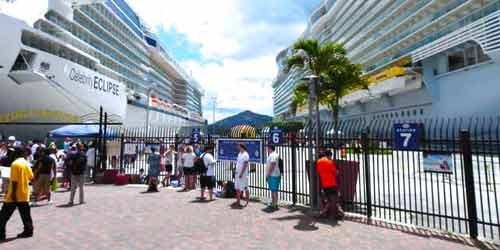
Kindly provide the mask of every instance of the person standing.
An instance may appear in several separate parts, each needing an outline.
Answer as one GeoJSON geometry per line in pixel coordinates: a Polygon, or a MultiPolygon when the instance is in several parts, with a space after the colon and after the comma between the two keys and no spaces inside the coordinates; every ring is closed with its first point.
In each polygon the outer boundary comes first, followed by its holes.
{"type": "Polygon", "coordinates": [[[20,238],[28,238],[33,236],[33,223],[29,204],[30,196],[29,183],[33,178],[33,173],[26,158],[28,152],[23,148],[16,148],[15,155],[16,160],[12,163],[11,168],[10,182],[8,188],[0,214],[0,241],[6,241],[6,225],[16,208],[18,209],[24,226],[24,231],[16,237],[20,238]]]}
{"type": "Polygon", "coordinates": [[[193,153],[193,148],[192,146],[188,146],[185,151],[185,152],[182,156],[182,162],[185,178],[185,187],[184,191],[189,191],[194,189],[195,187],[195,180],[196,174],[194,170],[194,164],[196,156],[194,152],[193,153]]]}
{"type": "Polygon", "coordinates": [[[246,202],[245,206],[248,205],[250,193],[249,192],[248,185],[249,163],[249,155],[247,151],[247,148],[245,144],[241,143],[238,146],[239,153],[237,159],[235,175],[236,202],[232,204],[237,207],[242,208],[241,201],[241,197],[242,193],[245,193],[246,197],[243,197],[246,202]]]}
{"type": "Polygon", "coordinates": [[[77,153],[75,145],[71,146],[69,151],[65,151],[66,156],[64,160],[63,180],[63,185],[61,185],[69,190],[71,189],[71,170],[75,156],[77,153]]]}
{"type": "Polygon", "coordinates": [[[200,174],[201,197],[202,200],[206,199],[205,198],[204,193],[205,195],[205,189],[208,189],[209,193],[209,201],[213,201],[213,189],[215,188],[216,182],[215,175],[215,171],[214,167],[216,162],[213,155],[213,146],[209,146],[205,148],[205,153],[201,155],[201,159],[203,160],[204,165],[206,169],[206,172],[200,174]]]}
{"type": "Polygon", "coordinates": [[[90,182],[91,180],[92,182],[92,172],[90,171],[94,171],[95,166],[95,162],[96,152],[95,148],[93,145],[93,143],[91,143],[86,153],[87,161],[87,166],[85,174],[86,181],[90,182]]]}
{"type": "Polygon", "coordinates": [[[52,204],[51,195],[51,186],[53,179],[56,175],[56,161],[52,158],[50,153],[50,149],[44,149],[40,160],[37,161],[35,169],[35,175],[34,173],[35,178],[34,187],[36,194],[35,204],[42,200],[42,196],[45,196],[47,198],[48,204],[52,204]]]}
{"type": "Polygon", "coordinates": [[[77,189],[79,189],[79,200],[80,204],[85,204],[84,197],[85,172],[87,165],[87,159],[86,155],[84,151],[84,144],[77,144],[77,151],[72,157],[70,168],[71,172],[71,184],[70,182],[71,187],[70,200],[69,204],[71,207],[74,203],[74,197],[77,189]]]}
{"type": "Polygon", "coordinates": [[[317,171],[320,178],[321,187],[325,195],[327,200],[326,204],[318,217],[322,218],[327,218],[331,216],[338,216],[337,203],[337,185],[336,166],[332,159],[332,151],[328,150],[325,154],[325,156],[319,159],[316,164],[317,171]]]}
{"type": "Polygon", "coordinates": [[[278,195],[281,179],[281,172],[279,166],[279,155],[275,151],[275,146],[271,145],[267,145],[267,150],[268,156],[266,166],[266,180],[268,184],[269,188],[271,192],[272,201],[268,208],[268,209],[273,210],[278,210],[278,195]]]}
{"type": "Polygon", "coordinates": [[[173,167],[174,157],[176,153],[175,150],[175,146],[173,145],[172,144],[166,152],[165,152],[163,156],[165,161],[165,170],[166,174],[164,179],[163,180],[163,186],[166,187],[170,185],[170,177],[173,170],[173,167]]]}
{"type": "Polygon", "coordinates": [[[158,178],[160,174],[160,164],[161,158],[160,154],[155,147],[151,147],[151,154],[149,155],[148,162],[149,166],[148,173],[148,188],[147,192],[159,192],[158,187],[158,178]]]}

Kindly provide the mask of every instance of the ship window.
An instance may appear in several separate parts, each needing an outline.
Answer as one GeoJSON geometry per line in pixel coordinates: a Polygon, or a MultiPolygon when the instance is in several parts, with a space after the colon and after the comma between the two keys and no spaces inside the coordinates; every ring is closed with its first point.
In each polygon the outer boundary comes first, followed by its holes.
{"type": "Polygon", "coordinates": [[[12,71],[21,70],[25,70],[29,69],[30,66],[34,57],[34,53],[24,50],[21,51],[21,52],[16,59],[16,60],[11,70],[12,71]]]}
{"type": "Polygon", "coordinates": [[[58,56],[66,59],[91,69],[94,67],[90,59],[87,58],[71,49],[68,48],[44,38],[31,32],[23,31],[21,39],[22,43],[27,46],[58,56]]]}
{"type": "Polygon", "coordinates": [[[476,48],[474,47],[468,47],[465,49],[466,63],[468,65],[472,65],[476,64],[476,56],[477,58],[476,52],[476,48]]]}
{"type": "MultiPolygon", "coordinates": [[[[477,43],[469,42],[462,45],[451,49],[446,52],[447,59],[448,63],[448,72],[458,70],[468,66],[471,66],[480,63],[486,62],[492,59],[489,56],[485,54],[481,47],[477,43]]],[[[438,70],[437,74],[445,73],[438,70]]]]}
{"type": "Polygon", "coordinates": [[[465,66],[465,62],[464,53],[462,50],[457,50],[459,51],[455,51],[448,54],[448,67],[449,71],[452,71],[460,69],[464,67],[465,66]]]}

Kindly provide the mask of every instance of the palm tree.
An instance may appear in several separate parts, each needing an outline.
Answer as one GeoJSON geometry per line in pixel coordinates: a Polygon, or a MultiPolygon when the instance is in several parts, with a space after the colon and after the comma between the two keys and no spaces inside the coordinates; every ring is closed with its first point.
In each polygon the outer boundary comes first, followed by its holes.
{"type": "MultiPolygon", "coordinates": [[[[345,58],[346,51],[342,45],[334,43],[326,43],[323,47],[317,40],[305,39],[301,39],[294,44],[293,49],[295,53],[293,56],[288,59],[287,66],[287,71],[294,67],[302,69],[307,74],[311,74],[319,77],[319,83],[316,87],[317,96],[314,100],[316,109],[318,128],[319,130],[319,106],[322,100],[325,98],[322,79],[324,78],[325,73],[331,65],[335,65],[339,59],[345,58]]],[[[291,105],[291,113],[296,113],[297,107],[304,104],[309,95],[308,83],[300,83],[294,91],[294,99],[291,105]]]]}
{"type": "Polygon", "coordinates": [[[331,66],[327,69],[324,81],[323,88],[325,92],[325,96],[322,103],[332,111],[332,117],[335,124],[338,124],[339,120],[340,102],[343,97],[354,91],[362,89],[368,89],[368,82],[361,77],[362,73],[361,66],[356,64],[352,64],[346,56],[336,64],[331,66]]]}
{"type": "MultiPolygon", "coordinates": [[[[300,40],[294,45],[294,49],[297,53],[288,60],[288,65],[287,69],[294,67],[300,67],[305,71],[313,74],[319,77],[319,84],[317,89],[318,97],[315,101],[317,107],[321,104],[327,107],[332,111],[333,120],[338,124],[341,98],[355,90],[368,88],[367,82],[361,77],[362,73],[360,65],[352,64],[346,55],[346,51],[342,44],[329,42],[322,47],[317,40],[300,40]]],[[[290,112],[295,113],[298,107],[305,104],[309,94],[308,83],[304,82],[298,85],[294,91],[294,97],[290,106],[290,112]]]]}

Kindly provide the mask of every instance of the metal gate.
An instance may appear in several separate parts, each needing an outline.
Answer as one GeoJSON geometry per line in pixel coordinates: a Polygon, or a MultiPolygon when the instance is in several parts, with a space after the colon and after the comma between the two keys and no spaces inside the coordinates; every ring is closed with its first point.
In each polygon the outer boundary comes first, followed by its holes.
{"type": "MultiPolygon", "coordinates": [[[[500,237],[500,208],[498,203],[500,198],[500,118],[467,120],[453,119],[439,119],[418,121],[425,125],[425,136],[420,149],[411,151],[400,151],[394,146],[393,120],[370,121],[360,120],[341,123],[334,130],[334,124],[327,123],[321,124],[322,138],[320,146],[334,151],[338,169],[338,180],[343,208],[347,211],[385,220],[461,234],[498,241],[500,237]],[[449,156],[450,173],[430,172],[424,169],[424,160],[428,154],[441,154],[449,156]]],[[[316,147],[307,143],[307,130],[315,128],[313,124],[300,131],[286,133],[284,142],[277,147],[278,153],[284,161],[284,170],[280,190],[280,200],[292,204],[309,204],[309,177],[307,164],[308,158],[307,150],[309,146],[316,147]]],[[[125,131],[121,139],[123,145],[120,160],[120,170],[127,174],[138,174],[140,169],[147,171],[147,145],[155,145],[160,148],[187,142],[190,138],[189,129],[184,130],[161,128],[148,130],[142,129],[133,129],[125,131]],[[133,154],[126,154],[134,148],[133,154]]],[[[253,171],[249,177],[249,185],[252,196],[267,199],[271,199],[265,179],[265,164],[252,164],[253,171]]],[[[234,163],[218,160],[215,171],[217,180],[232,181],[234,163]]],[[[205,131],[200,144],[203,147],[221,138],[229,138],[231,134],[207,135],[205,131]]],[[[254,138],[262,139],[265,145],[268,141],[268,134],[259,131],[254,138]]]]}

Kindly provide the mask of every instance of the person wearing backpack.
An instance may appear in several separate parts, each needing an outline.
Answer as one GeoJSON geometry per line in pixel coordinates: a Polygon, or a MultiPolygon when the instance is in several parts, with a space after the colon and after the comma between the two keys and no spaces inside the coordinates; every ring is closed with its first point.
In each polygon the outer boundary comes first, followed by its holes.
{"type": "Polygon", "coordinates": [[[269,144],[267,147],[268,158],[267,156],[266,171],[266,180],[268,184],[269,188],[271,192],[272,200],[271,204],[269,205],[267,209],[272,210],[278,210],[278,195],[281,179],[282,171],[279,166],[279,155],[275,151],[275,146],[269,144]]]}
{"type": "Polygon", "coordinates": [[[71,187],[70,202],[67,204],[71,206],[74,204],[74,198],[77,187],[79,190],[79,198],[80,204],[84,204],[84,192],[85,172],[87,165],[87,159],[86,155],[84,151],[84,145],[80,143],[77,147],[77,151],[72,157],[70,168],[71,174],[71,187]]]}
{"type": "Polygon", "coordinates": [[[213,156],[213,150],[212,146],[205,147],[205,153],[201,155],[201,159],[203,164],[200,175],[201,197],[202,200],[206,200],[204,194],[207,188],[209,192],[209,201],[213,201],[213,190],[215,187],[216,183],[214,166],[216,162],[213,156]]]}

